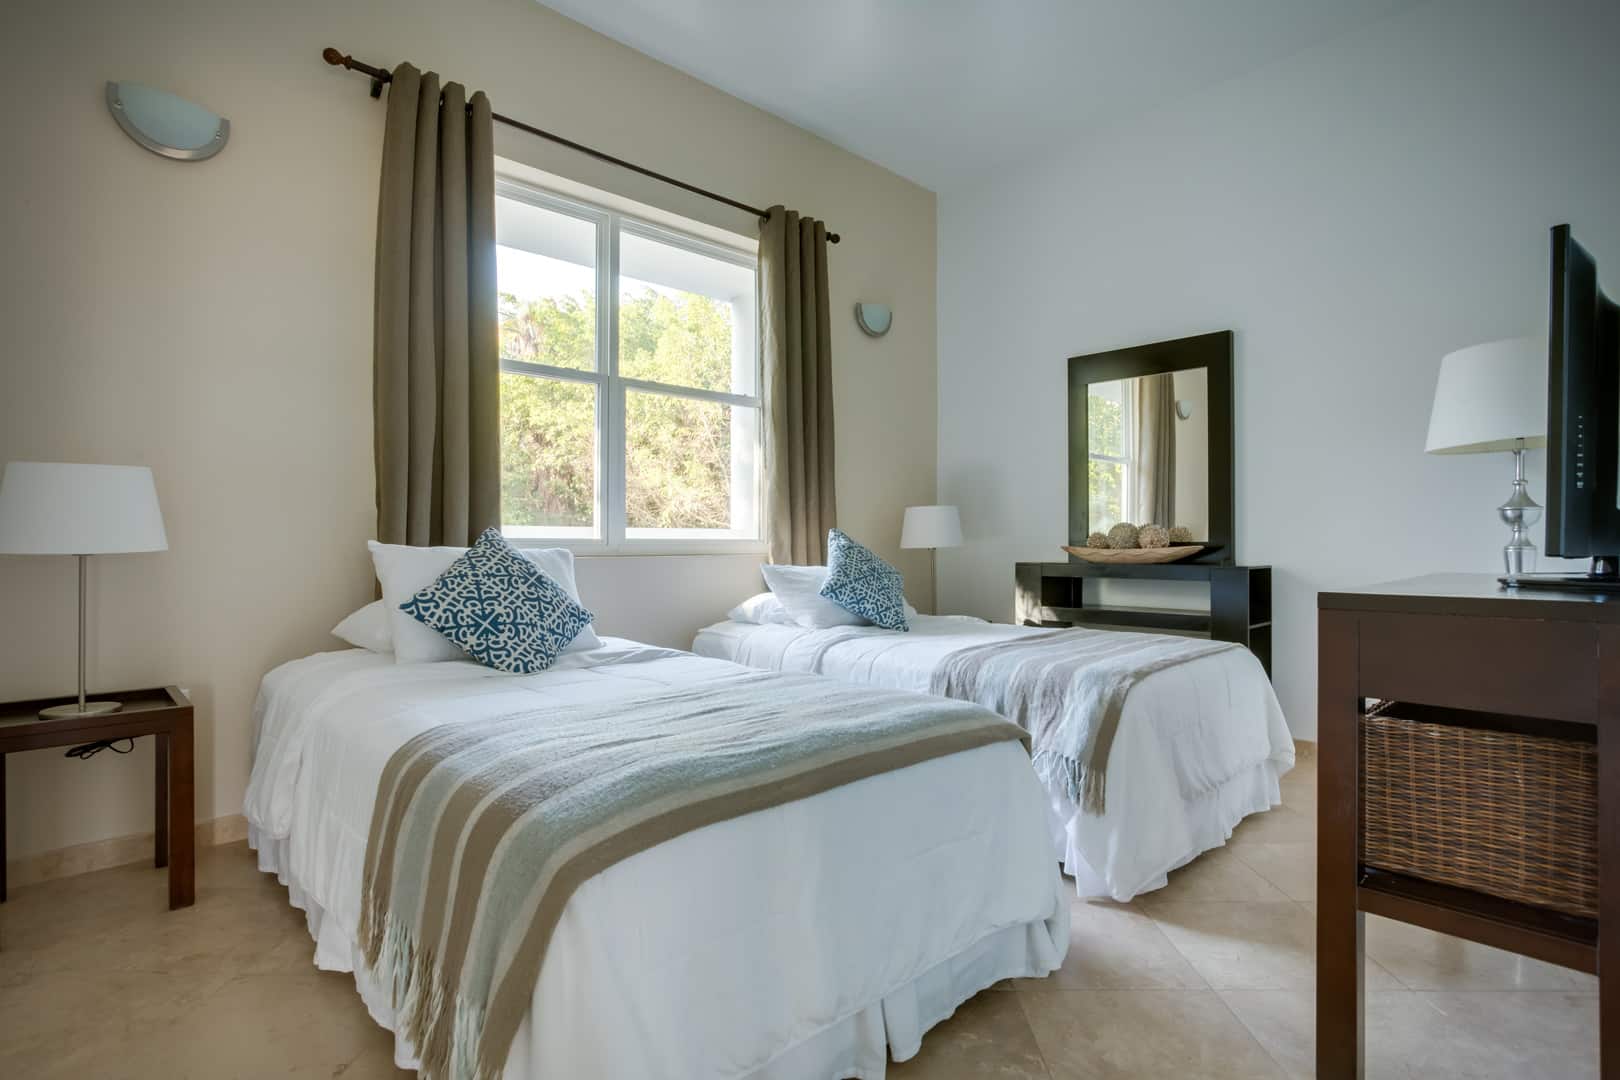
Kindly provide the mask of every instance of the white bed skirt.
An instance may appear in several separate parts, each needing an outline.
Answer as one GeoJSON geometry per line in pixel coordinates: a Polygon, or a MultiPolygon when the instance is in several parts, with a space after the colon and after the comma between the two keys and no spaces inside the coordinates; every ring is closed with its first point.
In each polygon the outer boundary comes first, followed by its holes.
{"type": "MultiPolygon", "coordinates": [[[[926,1031],[951,1016],[960,1004],[1003,978],[1042,978],[1061,964],[1068,939],[1067,907],[1060,905],[1057,919],[1004,927],[883,996],[881,1000],[836,1022],[791,1047],[758,1069],[736,1075],[736,1080],[882,1080],[888,1060],[905,1061],[917,1054],[926,1031]]],[[[413,1046],[398,1033],[392,1002],[367,967],[359,944],[346,934],[287,872],[286,842],[267,839],[250,825],[249,845],[257,851],[259,870],[273,874],[288,889],[291,905],[303,911],[315,945],[314,964],[323,971],[352,972],[359,993],[374,1021],[395,1035],[394,1064],[414,1072],[419,1064],[413,1046]]],[[[502,1075],[509,1080],[537,1080],[541,1072],[530,1018],[524,1017],[502,1075]]]]}
{"type": "Polygon", "coordinates": [[[1163,813],[1155,815],[1156,836],[1133,851],[1122,851],[1108,821],[1078,812],[1065,800],[1053,809],[1054,847],[1062,853],[1063,872],[1074,880],[1079,897],[1107,897],[1119,902],[1130,902],[1135,896],[1165,887],[1168,873],[1186,864],[1207,851],[1223,846],[1243,819],[1281,804],[1280,776],[1287,768],[1269,760],[1248,769],[1201,797],[1167,802],[1163,813]],[[1084,852],[1105,852],[1114,876],[1109,880],[1093,870],[1084,852]]]}

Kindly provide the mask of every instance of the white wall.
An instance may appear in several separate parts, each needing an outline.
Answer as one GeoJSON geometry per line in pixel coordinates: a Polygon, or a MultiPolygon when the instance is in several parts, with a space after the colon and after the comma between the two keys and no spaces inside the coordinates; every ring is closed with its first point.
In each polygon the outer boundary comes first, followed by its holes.
{"type": "MultiPolygon", "coordinates": [[[[1319,590],[1442,570],[1495,570],[1506,533],[1493,514],[1512,478],[1507,456],[1427,457],[1421,452],[1439,357],[1466,344],[1545,329],[1550,225],[1567,221],[1600,262],[1610,295],[1620,294],[1620,3],[1438,0],[1111,129],[1057,134],[1051,160],[1010,174],[982,191],[942,193],[940,204],[940,499],[962,504],[968,546],[939,554],[943,609],[1010,617],[1013,561],[1059,559],[1066,526],[1065,356],[1224,328],[1236,330],[1238,558],[1275,567],[1275,683],[1295,733],[1315,737],[1315,595],[1319,590]]],[[[1542,496],[1540,454],[1532,490],[1542,496]]]]}
{"type": "MultiPolygon", "coordinates": [[[[23,103],[0,114],[4,260],[0,260],[0,458],[144,463],[154,467],[172,548],[167,554],[99,559],[92,572],[92,684],[103,689],[171,681],[191,688],[199,711],[198,818],[237,814],[250,760],[251,706],[260,675],[283,660],[337,645],[326,630],[372,593],[364,542],[374,526],[371,432],[372,268],[383,106],[367,97],[365,79],[324,65],[319,52],[328,44],[387,66],[405,58],[488,91],[498,109],[761,206],[779,202],[826,219],[845,239],[831,254],[840,523],[917,579],[927,574],[927,553],[897,550],[901,507],[935,502],[935,227],[933,194],[527,0],[141,0],[13,0],[0,8],[0,64],[23,103]],[[177,165],[140,149],[117,129],[102,99],[105,79],[145,81],[203,102],[232,120],[231,143],[217,159],[177,165]],[[860,334],[850,314],[857,298],[895,305],[895,330],[880,342],[860,334]]],[[[12,857],[151,829],[150,747],[81,764],[44,751],[9,762],[9,832],[12,857]]],[[[582,562],[581,584],[605,631],[687,645],[692,631],[759,586],[755,558],[707,557],[582,562]]],[[[70,559],[0,558],[0,700],[69,691],[74,681],[74,570],[70,559]]],[[[736,232],[755,228],[748,216],[500,128],[496,151],[526,164],[736,232]]]]}
{"type": "Polygon", "coordinates": [[[1209,456],[1208,452],[1209,420],[1208,369],[1199,368],[1173,372],[1172,380],[1177,412],[1173,423],[1176,438],[1175,475],[1175,501],[1173,521],[1165,524],[1188,526],[1195,538],[1207,538],[1209,527],[1209,456]],[[1184,403],[1190,414],[1183,420],[1179,410],[1184,403]]]}

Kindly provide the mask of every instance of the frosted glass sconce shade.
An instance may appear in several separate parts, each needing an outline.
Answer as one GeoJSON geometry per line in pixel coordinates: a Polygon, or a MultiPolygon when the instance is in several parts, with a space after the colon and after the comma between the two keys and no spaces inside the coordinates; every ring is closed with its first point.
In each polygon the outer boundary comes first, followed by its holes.
{"type": "Polygon", "coordinates": [[[131,82],[107,82],[106,87],[107,104],[112,115],[122,129],[138,144],[155,153],[175,160],[196,161],[212,157],[223,148],[229,137],[229,121],[201,106],[164,91],[131,82]]]}

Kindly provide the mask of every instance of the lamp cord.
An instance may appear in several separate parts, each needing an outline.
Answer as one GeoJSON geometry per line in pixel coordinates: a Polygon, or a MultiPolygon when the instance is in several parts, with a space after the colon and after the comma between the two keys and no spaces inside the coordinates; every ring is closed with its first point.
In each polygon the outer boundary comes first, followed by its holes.
{"type": "Polygon", "coordinates": [[[65,757],[83,760],[87,760],[104,750],[111,750],[115,753],[123,755],[131,753],[134,748],[133,738],[126,737],[121,739],[101,740],[72,747],[65,752],[65,757]],[[128,744],[127,748],[120,748],[116,743],[123,742],[128,744]]]}

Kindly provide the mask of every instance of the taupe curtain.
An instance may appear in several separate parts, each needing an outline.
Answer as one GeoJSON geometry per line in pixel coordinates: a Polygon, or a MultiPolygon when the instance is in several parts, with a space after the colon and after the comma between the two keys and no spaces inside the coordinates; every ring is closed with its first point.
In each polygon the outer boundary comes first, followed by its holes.
{"type": "Polygon", "coordinates": [[[825,564],[827,531],[836,524],[833,405],[826,225],[775,205],[761,226],[759,250],[760,338],[763,359],[765,406],[768,411],[766,450],[768,556],[773,563],[825,564]]]}
{"type": "Polygon", "coordinates": [[[494,221],[492,108],[482,91],[467,100],[465,88],[401,63],[389,84],[381,174],[375,284],[374,385],[377,533],[381,542],[416,545],[468,545],[486,527],[499,524],[499,358],[494,221]]]}
{"type": "Polygon", "coordinates": [[[1173,375],[1165,373],[1140,377],[1136,380],[1133,456],[1135,488],[1132,513],[1138,524],[1160,524],[1167,528],[1175,523],[1175,401],[1173,375]]]}

